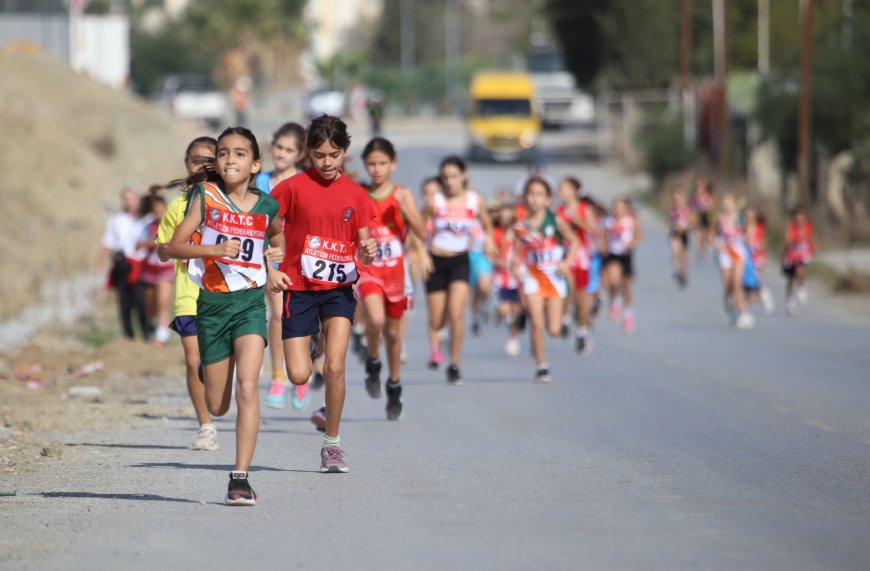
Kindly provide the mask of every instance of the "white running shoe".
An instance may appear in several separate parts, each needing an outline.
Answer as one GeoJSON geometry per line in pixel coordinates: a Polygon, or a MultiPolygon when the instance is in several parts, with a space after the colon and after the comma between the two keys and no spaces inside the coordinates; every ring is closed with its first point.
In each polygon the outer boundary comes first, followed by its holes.
{"type": "Polygon", "coordinates": [[[746,312],[740,314],[735,322],[735,326],[739,329],[752,329],[755,325],[755,320],[752,314],[746,312]]]}
{"type": "Polygon", "coordinates": [[[201,425],[197,433],[194,441],[192,447],[193,450],[213,451],[218,450],[219,447],[216,439],[217,433],[215,426],[209,423],[201,425]]]}
{"type": "Polygon", "coordinates": [[[805,286],[801,286],[797,288],[796,296],[798,303],[803,306],[807,304],[808,300],[808,294],[807,290],[805,286]]]}
{"type": "Polygon", "coordinates": [[[508,356],[513,357],[517,357],[520,353],[521,349],[520,347],[520,343],[518,338],[509,338],[505,346],[505,352],[508,356]]]}
{"type": "Polygon", "coordinates": [[[774,312],[775,308],[775,304],[774,299],[772,294],[768,288],[762,288],[760,292],[760,296],[763,309],[766,315],[770,315],[774,312]]]}

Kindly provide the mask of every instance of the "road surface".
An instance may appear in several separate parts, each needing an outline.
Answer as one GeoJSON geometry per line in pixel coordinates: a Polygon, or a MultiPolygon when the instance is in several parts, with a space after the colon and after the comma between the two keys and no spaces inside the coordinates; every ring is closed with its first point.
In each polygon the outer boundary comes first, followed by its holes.
{"type": "MultiPolygon", "coordinates": [[[[68,443],[62,471],[46,471],[1,482],[3,489],[17,489],[17,497],[0,499],[0,569],[326,569],[869,569],[870,558],[870,319],[813,287],[810,304],[797,317],[759,316],[757,329],[737,332],[726,325],[717,274],[710,261],[692,265],[688,291],[679,291],[671,281],[664,227],[651,213],[642,214],[647,236],[637,256],[637,331],[628,337],[603,315],[595,324],[596,350],[580,359],[562,340],[549,341],[553,385],[535,385],[526,338],[522,355],[512,360],[503,354],[504,332],[492,326],[465,344],[462,387],[447,386],[442,372],[427,371],[423,305],[411,322],[404,375],[406,412],[402,422],[385,421],[382,400],[372,401],[363,391],[361,366],[351,358],[342,440],[352,470],[346,475],[319,474],[320,435],[308,423],[308,413],[265,409],[251,480],[261,499],[255,509],[227,508],[221,503],[233,457],[233,415],[219,421],[220,452],[190,452],[191,418],[158,419],[144,429],[58,437],[68,443]]],[[[442,155],[463,149],[463,134],[449,125],[391,132],[401,155],[395,180],[417,189],[421,179],[434,173],[442,155]]],[[[563,133],[547,137],[551,175],[578,174],[591,193],[606,200],[643,184],[612,166],[570,160],[574,135],[563,133]]],[[[488,195],[499,185],[513,186],[524,168],[472,164],[473,184],[488,195]]],[[[185,399],[180,379],[168,392],[158,387],[149,399],[185,399]]],[[[782,307],[782,280],[768,276],[782,307]]],[[[364,134],[357,134],[352,151],[362,149],[364,134]]]]}

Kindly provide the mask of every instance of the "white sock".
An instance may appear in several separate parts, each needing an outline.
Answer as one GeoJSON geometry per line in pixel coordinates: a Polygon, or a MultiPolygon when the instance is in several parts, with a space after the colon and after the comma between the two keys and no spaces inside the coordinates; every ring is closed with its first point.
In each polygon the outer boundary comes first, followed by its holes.
{"type": "Polygon", "coordinates": [[[576,330],[576,335],[579,337],[587,337],[589,332],[589,330],[587,326],[578,326],[576,330]]]}
{"type": "Polygon", "coordinates": [[[340,447],[340,436],[332,437],[328,436],[324,434],[322,448],[336,447],[340,447]]]}

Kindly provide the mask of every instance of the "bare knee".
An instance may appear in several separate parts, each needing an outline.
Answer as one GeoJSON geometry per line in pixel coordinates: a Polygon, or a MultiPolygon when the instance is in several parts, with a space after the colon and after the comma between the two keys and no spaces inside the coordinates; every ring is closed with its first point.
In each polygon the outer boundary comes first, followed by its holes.
{"type": "Polygon", "coordinates": [[[324,364],[324,377],[327,382],[330,382],[336,380],[343,379],[345,372],[345,364],[340,360],[330,360],[328,358],[324,364]]]}
{"type": "Polygon", "coordinates": [[[367,326],[371,329],[377,330],[379,331],[383,330],[385,323],[385,318],[382,314],[380,315],[368,315],[367,326]]]}
{"type": "Polygon", "coordinates": [[[249,382],[238,382],[237,384],[235,393],[236,397],[236,402],[241,406],[254,404],[257,400],[258,396],[258,389],[256,380],[249,382]]]}
{"type": "Polygon", "coordinates": [[[313,363],[309,362],[307,365],[301,365],[297,364],[292,366],[288,361],[287,365],[288,377],[291,383],[295,385],[303,385],[307,383],[313,371],[313,363]]]}

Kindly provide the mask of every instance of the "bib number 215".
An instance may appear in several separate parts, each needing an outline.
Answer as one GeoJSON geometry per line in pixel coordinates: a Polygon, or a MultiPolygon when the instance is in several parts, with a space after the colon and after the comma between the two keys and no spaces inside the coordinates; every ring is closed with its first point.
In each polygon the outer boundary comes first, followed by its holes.
{"type": "Polygon", "coordinates": [[[334,263],[328,263],[323,260],[317,260],[314,265],[315,270],[312,276],[313,279],[324,281],[338,283],[346,283],[347,277],[343,264],[332,262],[334,263]],[[328,271],[328,275],[324,276],[324,273],[328,271]]]}

